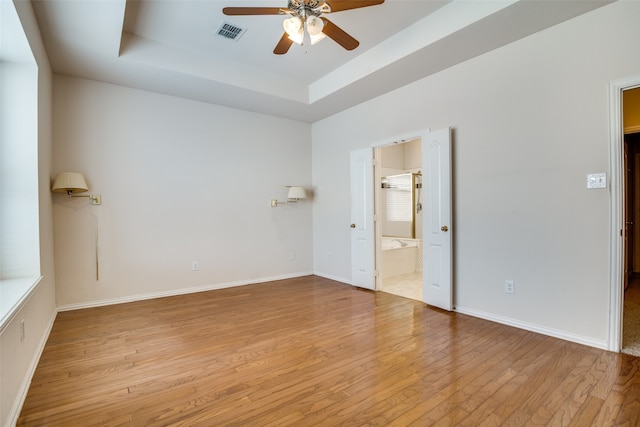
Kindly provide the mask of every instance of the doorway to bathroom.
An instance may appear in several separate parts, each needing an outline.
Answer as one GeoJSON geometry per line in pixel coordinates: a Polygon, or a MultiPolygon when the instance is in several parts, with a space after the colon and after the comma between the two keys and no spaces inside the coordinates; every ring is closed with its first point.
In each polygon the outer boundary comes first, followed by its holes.
{"type": "Polygon", "coordinates": [[[377,148],[376,156],[378,166],[375,180],[378,220],[377,246],[379,257],[379,280],[378,290],[408,298],[423,301],[423,214],[422,185],[422,141],[420,137],[411,140],[377,148]]]}
{"type": "MultiPolygon", "coordinates": [[[[382,246],[381,205],[382,177],[388,177],[385,184],[389,185],[389,176],[408,174],[418,183],[421,171],[423,184],[416,197],[421,205],[415,205],[416,211],[419,207],[424,219],[417,218],[411,227],[422,231],[422,241],[410,242],[408,238],[395,235],[389,236],[388,245],[399,245],[399,249],[406,249],[412,246],[423,255],[412,265],[418,269],[422,266],[422,301],[432,306],[449,311],[453,310],[453,242],[451,230],[452,224],[452,160],[451,127],[431,131],[424,131],[419,137],[402,139],[397,143],[375,144],[371,147],[350,151],[351,233],[351,263],[352,285],[373,290],[388,290],[391,275],[387,272],[381,272],[382,246]],[[414,141],[418,144],[421,153],[402,150],[402,166],[389,167],[388,162],[380,163],[381,151],[385,147],[414,141]],[[385,289],[383,275],[386,279],[387,288],[385,289]],[[411,164],[407,157],[416,163],[411,164]]],[[[407,273],[416,273],[415,269],[407,273]]]]}

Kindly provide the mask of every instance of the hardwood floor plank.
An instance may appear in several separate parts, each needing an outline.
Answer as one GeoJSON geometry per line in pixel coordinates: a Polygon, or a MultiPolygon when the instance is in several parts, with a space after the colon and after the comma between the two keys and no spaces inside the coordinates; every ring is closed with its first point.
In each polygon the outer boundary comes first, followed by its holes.
{"type": "Polygon", "coordinates": [[[638,426],[640,422],[640,384],[635,383],[625,391],[626,397],[620,409],[620,411],[616,420],[616,425],[634,426],[638,426]]]}
{"type": "Polygon", "coordinates": [[[579,383],[583,381],[590,367],[594,362],[595,358],[585,354],[577,345],[567,343],[558,354],[558,358],[554,360],[546,368],[548,373],[538,372],[545,375],[544,381],[530,381],[527,386],[530,392],[525,401],[520,403],[516,411],[506,418],[505,425],[525,425],[533,416],[532,425],[547,425],[554,415],[560,417],[570,415],[564,424],[556,419],[554,425],[566,425],[572,416],[569,411],[572,407],[573,395],[579,383]],[[566,407],[562,408],[565,403],[566,407]]]}
{"type": "Polygon", "coordinates": [[[437,425],[455,425],[463,420],[499,388],[512,379],[516,372],[513,368],[513,354],[510,354],[510,350],[519,347],[523,357],[533,349],[532,343],[523,343],[524,334],[520,334],[509,339],[504,339],[503,345],[495,344],[483,353],[491,356],[484,360],[480,358],[475,362],[481,362],[465,375],[449,383],[446,389],[439,393],[444,398],[433,408],[422,405],[416,406],[419,418],[411,418],[412,411],[403,414],[400,423],[410,420],[415,423],[417,419],[422,423],[437,425]]]}
{"type": "Polygon", "coordinates": [[[623,393],[615,390],[612,390],[604,401],[593,425],[602,426],[616,425],[615,421],[627,396],[623,393]]]}
{"type": "MultiPolygon", "coordinates": [[[[504,387],[516,378],[519,371],[532,364],[546,345],[544,338],[522,331],[518,331],[530,339],[521,342],[519,346],[510,346],[511,349],[518,349],[512,352],[507,349],[501,353],[504,357],[486,365],[487,370],[475,380],[461,383],[453,382],[454,386],[461,387],[462,391],[457,397],[458,401],[444,402],[445,408],[438,408],[434,411],[425,411],[422,407],[417,408],[420,413],[418,419],[412,419],[412,423],[426,425],[432,424],[437,425],[461,425],[476,422],[471,416],[478,418],[483,405],[504,387]]],[[[409,414],[405,414],[405,420],[409,414]]],[[[488,415],[494,417],[493,413],[488,415]]]]}
{"type": "Polygon", "coordinates": [[[421,369],[424,374],[423,382],[429,382],[432,391],[432,395],[426,401],[422,393],[430,387],[418,388],[413,384],[404,390],[400,397],[388,402],[390,407],[384,415],[388,420],[400,425],[415,421],[418,416],[422,423],[434,424],[443,417],[448,416],[478,390],[478,382],[484,384],[495,376],[495,372],[490,374],[492,368],[511,346],[515,342],[506,338],[501,342],[489,345],[483,341],[476,341],[476,345],[487,346],[487,350],[478,354],[474,354],[473,358],[452,370],[447,370],[447,375],[438,380],[434,381],[437,377],[429,370],[421,369]]]}
{"type": "Polygon", "coordinates": [[[596,362],[598,355],[593,352],[587,354],[579,360],[566,376],[554,389],[547,391],[541,396],[545,399],[539,406],[539,408],[528,421],[526,425],[568,425],[581,409],[589,397],[589,393],[595,384],[594,378],[589,375],[592,367],[596,362]]]}
{"type": "Polygon", "coordinates": [[[637,425],[640,408],[640,359],[595,349],[455,313],[445,312],[408,299],[359,289],[315,276],[299,278],[159,299],[59,313],[36,370],[18,424],[22,426],[248,426],[368,426],[591,425],[637,425]]]}
{"type": "Polygon", "coordinates": [[[601,410],[604,400],[589,395],[586,400],[581,406],[577,414],[571,419],[567,425],[571,427],[589,426],[593,426],[598,425],[595,421],[598,414],[601,410]]]}

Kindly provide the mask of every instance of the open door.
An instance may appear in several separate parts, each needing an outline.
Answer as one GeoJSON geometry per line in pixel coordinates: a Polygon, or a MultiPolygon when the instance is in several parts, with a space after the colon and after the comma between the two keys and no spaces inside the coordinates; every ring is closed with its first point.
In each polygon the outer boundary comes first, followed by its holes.
{"type": "Polygon", "coordinates": [[[453,307],[452,276],[452,207],[451,150],[451,132],[450,127],[428,133],[423,140],[422,144],[423,180],[423,199],[426,203],[423,236],[423,298],[425,303],[450,311],[453,307]]]}
{"type": "Polygon", "coordinates": [[[373,184],[374,179],[373,166],[373,148],[368,148],[352,151],[350,155],[351,193],[351,229],[352,285],[375,290],[375,252],[373,184]]]}

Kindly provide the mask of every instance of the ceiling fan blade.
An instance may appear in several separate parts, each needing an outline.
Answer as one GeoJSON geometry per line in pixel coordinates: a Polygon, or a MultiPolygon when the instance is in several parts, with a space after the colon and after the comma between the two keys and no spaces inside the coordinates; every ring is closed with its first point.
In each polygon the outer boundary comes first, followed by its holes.
{"type": "Polygon", "coordinates": [[[327,19],[323,17],[321,17],[324,23],[322,31],[325,35],[332,39],[343,47],[347,50],[352,50],[359,46],[359,42],[358,41],[336,25],[327,19]]]}
{"type": "Polygon", "coordinates": [[[287,33],[285,32],[279,41],[274,50],[273,53],[279,55],[287,53],[293,42],[289,37],[287,33]]]}
{"type": "Polygon", "coordinates": [[[329,0],[325,2],[330,6],[331,12],[336,12],[353,9],[371,6],[378,5],[384,3],[384,0],[329,0]]]}
{"type": "Polygon", "coordinates": [[[275,7],[225,7],[222,12],[226,15],[276,15],[281,14],[281,8],[275,7]]]}

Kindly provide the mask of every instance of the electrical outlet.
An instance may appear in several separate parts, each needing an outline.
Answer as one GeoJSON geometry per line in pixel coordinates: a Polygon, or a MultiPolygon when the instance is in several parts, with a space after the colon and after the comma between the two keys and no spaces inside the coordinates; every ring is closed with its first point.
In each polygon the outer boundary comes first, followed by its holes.
{"type": "Polygon", "coordinates": [[[587,175],[587,189],[599,189],[606,188],[607,184],[606,173],[593,173],[587,175]]]}
{"type": "Polygon", "coordinates": [[[199,266],[198,261],[192,261],[192,271],[197,271],[199,270],[199,266]]]}
{"type": "Polygon", "coordinates": [[[510,294],[514,294],[515,290],[515,282],[510,280],[506,280],[508,281],[505,281],[505,293],[510,294]]]}
{"type": "Polygon", "coordinates": [[[289,257],[290,260],[295,260],[295,252],[293,251],[291,251],[289,257]]]}
{"type": "Polygon", "coordinates": [[[327,255],[327,257],[328,261],[332,261],[332,257],[333,257],[331,252],[330,251],[327,255]]]}
{"type": "Polygon", "coordinates": [[[25,338],[25,322],[26,321],[22,320],[20,322],[20,338],[21,342],[23,342],[25,338]]]}

